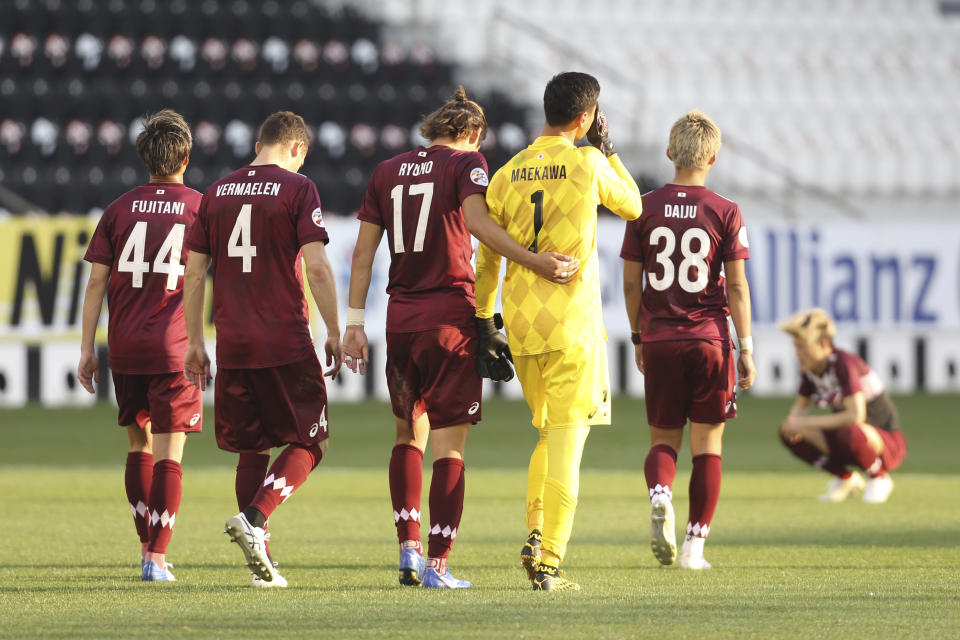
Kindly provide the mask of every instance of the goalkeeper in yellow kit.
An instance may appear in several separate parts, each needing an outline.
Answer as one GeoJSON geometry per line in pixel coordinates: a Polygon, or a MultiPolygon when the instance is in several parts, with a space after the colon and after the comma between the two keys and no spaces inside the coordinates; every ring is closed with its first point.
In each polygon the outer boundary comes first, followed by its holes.
{"type": "Polygon", "coordinates": [[[642,214],[641,193],[607,138],[606,117],[598,109],[599,82],[587,73],[560,73],[548,83],[543,97],[546,122],[541,136],[502,167],[492,178],[486,196],[491,217],[522,245],[534,252],[555,251],[577,259],[580,267],[569,284],[558,284],[538,277],[534,272],[508,260],[502,295],[504,321],[508,341],[497,332],[493,318],[501,257],[482,244],[477,259],[476,290],[478,338],[478,370],[495,379],[505,379],[503,368],[511,354],[540,439],[530,459],[526,506],[529,535],[520,557],[535,590],[579,589],[579,585],[563,577],[559,570],[571,532],[577,502],[580,458],[591,425],[610,425],[611,412],[597,252],[597,204],[602,204],[627,221],[642,214]],[[577,147],[574,143],[586,135],[592,146],[577,147]]]}

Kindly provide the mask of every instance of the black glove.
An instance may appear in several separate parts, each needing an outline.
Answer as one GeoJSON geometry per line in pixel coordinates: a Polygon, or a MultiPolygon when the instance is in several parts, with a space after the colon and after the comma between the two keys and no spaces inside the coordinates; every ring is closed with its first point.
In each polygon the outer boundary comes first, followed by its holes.
{"type": "Polygon", "coordinates": [[[605,113],[601,111],[597,104],[594,121],[586,135],[589,143],[601,151],[608,157],[616,153],[614,145],[608,136],[609,132],[608,122],[605,113]]]}
{"type": "Polygon", "coordinates": [[[497,382],[505,382],[510,380],[515,376],[511,365],[513,361],[506,336],[498,330],[503,327],[502,317],[498,313],[491,318],[475,318],[478,341],[476,359],[476,365],[477,371],[481,378],[488,378],[497,382]]]}

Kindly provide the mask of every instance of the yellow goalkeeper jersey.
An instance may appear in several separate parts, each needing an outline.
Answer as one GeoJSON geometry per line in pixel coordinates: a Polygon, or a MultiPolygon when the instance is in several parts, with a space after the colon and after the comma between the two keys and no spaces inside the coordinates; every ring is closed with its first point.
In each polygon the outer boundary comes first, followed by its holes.
{"type": "MultiPolygon", "coordinates": [[[[491,216],[517,242],[535,252],[554,251],[580,259],[581,267],[575,279],[566,285],[552,283],[518,264],[508,262],[502,292],[503,315],[511,352],[516,355],[538,354],[563,349],[573,344],[606,337],[603,324],[597,251],[597,205],[601,203],[622,218],[632,220],[640,216],[642,210],[641,195],[634,180],[616,155],[607,158],[593,146],[578,147],[562,136],[540,136],[495,173],[490,182],[486,197],[491,216]]],[[[484,318],[492,317],[499,281],[500,256],[481,243],[478,251],[476,283],[477,316],[484,318]]]]}

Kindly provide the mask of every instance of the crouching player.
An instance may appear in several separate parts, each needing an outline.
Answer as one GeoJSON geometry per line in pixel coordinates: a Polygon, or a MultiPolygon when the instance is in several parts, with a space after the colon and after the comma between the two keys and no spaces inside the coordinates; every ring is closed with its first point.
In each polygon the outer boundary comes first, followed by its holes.
{"type": "Polygon", "coordinates": [[[119,410],[118,422],[127,432],[130,446],[126,464],[126,491],[141,543],[141,578],[145,581],[174,581],[165,559],[181,499],[181,461],[187,433],[201,431],[202,401],[200,391],[187,382],[182,371],[187,342],[183,311],[184,236],[196,218],[202,195],[182,184],[193,138],[185,120],[173,110],[163,110],[148,118],[136,142],[137,151],[150,173],[149,183],[129,191],[107,207],[93,235],[84,259],[93,263],[83,307],[81,356],[77,377],[86,390],[93,393],[99,366],[95,351],[95,336],[105,291],[108,299],[109,318],[108,335],[109,358],[119,410]]]}
{"type": "Polygon", "coordinates": [[[792,336],[802,375],[802,379],[796,400],[780,429],[780,436],[785,446],[798,458],[833,475],[826,492],[818,498],[827,502],[841,502],[854,493],[863,492],[862,501],[875,504],[885,502],[894,488],[889,473],[901,464],[906,452],[906,443],[900,427],[898,414],[878,375],[859,357],[834,347],[835,325],[825,310],[817,308],[796,313],[780,324],[780,328],[792,336]],[[830,415],[806,415],[811,405],[832,410],[830,415]],[[849,470],[850,466],[863,470],[869,478],[865,481],[859,473],[849,470]]]}
{"type": "Polygon", "coordinates": [[[690,420],[690,446],[694,464],[689,486],[689,515],[678,565],[686,570],[710,568],[702,552],[718,502],[721,482],[722,436],[727,419],[736,417],[736,375],[743,390],[751,387],[755,374],[752,353],[750,298],[744,263],[749,256],[746,232],[739,207],[703,186],[721,145],[721,131],[711,119],[695,109],[677,120],[671,129],[667,154],[675,166],[674,182],[643,195],[644,217],[628,224],[621,254],[624,259],[624,292],[638,369],[644,373],[646,404],[651,444],[644,467],[651,505],[651,547],[660,564],[671,565],[677,557],[672,499],[677,457],[686,421],[690,420]],[[727,317],[729,312],[740,338],[740,353],[735,370],[727,317]]]}
{"type": "MultiPolygon", "coordinates": [[[[468,429],[481,420],[481,380],[476,367],[477,350],[471,234],[553,282],[567,282],[577,270],[576,262],[554,253],[531,253],[514,241],[488,215],[484,196],[488,183],[486,162],[478,150],[488,128],[483,109],[467,98],[462,86],[449,101],[425,118],[419,130],[431,143],[382,162],[371,177],[359,216],[361,222],[352,262],[347,323],[343,347],[349,369],[363,373],[370,356],[362,319],[376,252],[386,230],[391,258],[388,291],[386,374],[396,425],[396,439],[389,463],[389,480],[395,524],[400,545],[399,582],[404,585],[434,588],[468,588],[472,583],[455,578],[445,566],[460,525],[465,485],[463,456],[468,429]],[[429,495],[430,518],[428,560],[422,556],[420,525],[423,456],[429,434],[432,441],[433,473],[429,495]]],[[[497,378],[513,377],[504,357],[497,378]]]]}

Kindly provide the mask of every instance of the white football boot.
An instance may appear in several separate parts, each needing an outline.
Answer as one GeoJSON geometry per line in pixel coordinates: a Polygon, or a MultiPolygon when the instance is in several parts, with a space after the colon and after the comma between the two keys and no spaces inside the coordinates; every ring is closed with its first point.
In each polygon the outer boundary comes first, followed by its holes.
{"type": "Polygon", "coordinates": [[[705,538],[697,536],[687,535],[681,549],[678,560],[678,565],[680,569],[698,570],[711,569],[712,565],[705,560],[703,553],[705,538]]]}
{"type": "Polygon", "coordinates": [[[866,486],[863,478],[858,472],[854,472],[846,479],[834,476],[828,483],[826,492],[819,496],[818,500],[822,502],[841,502],[845,500],[853,494],[863,492],[866,486]]]}
{"type": "Polygon", "coordinates": [[[266,554],[265,545],[265,533],[262,528],[254,527],[241,512],[231,518],[226,522],[224,532],[230,536],[232,542],[236,542],[241,549],[245,557],[247,566],[265,582],[273,582],[277,574],[270,559],[266,554]]]}
{"type": "Polygon", "coordinates": [[[660,493],[654,497],[651,504],[650,525],[650,543],[652,552],[662,565],[672,565],[677,558],[677,549],[673,507],[671,501],[667,495],[660,493]]]}
{"type": "Polygon", "coordinates": [[[888,474],[884,474],[871,478],[866,481],[866,486],[862,498],[863,502],[871,504],[880,504],[886,502],[890,495],[894,487],[894,483],[888,474]]]}

